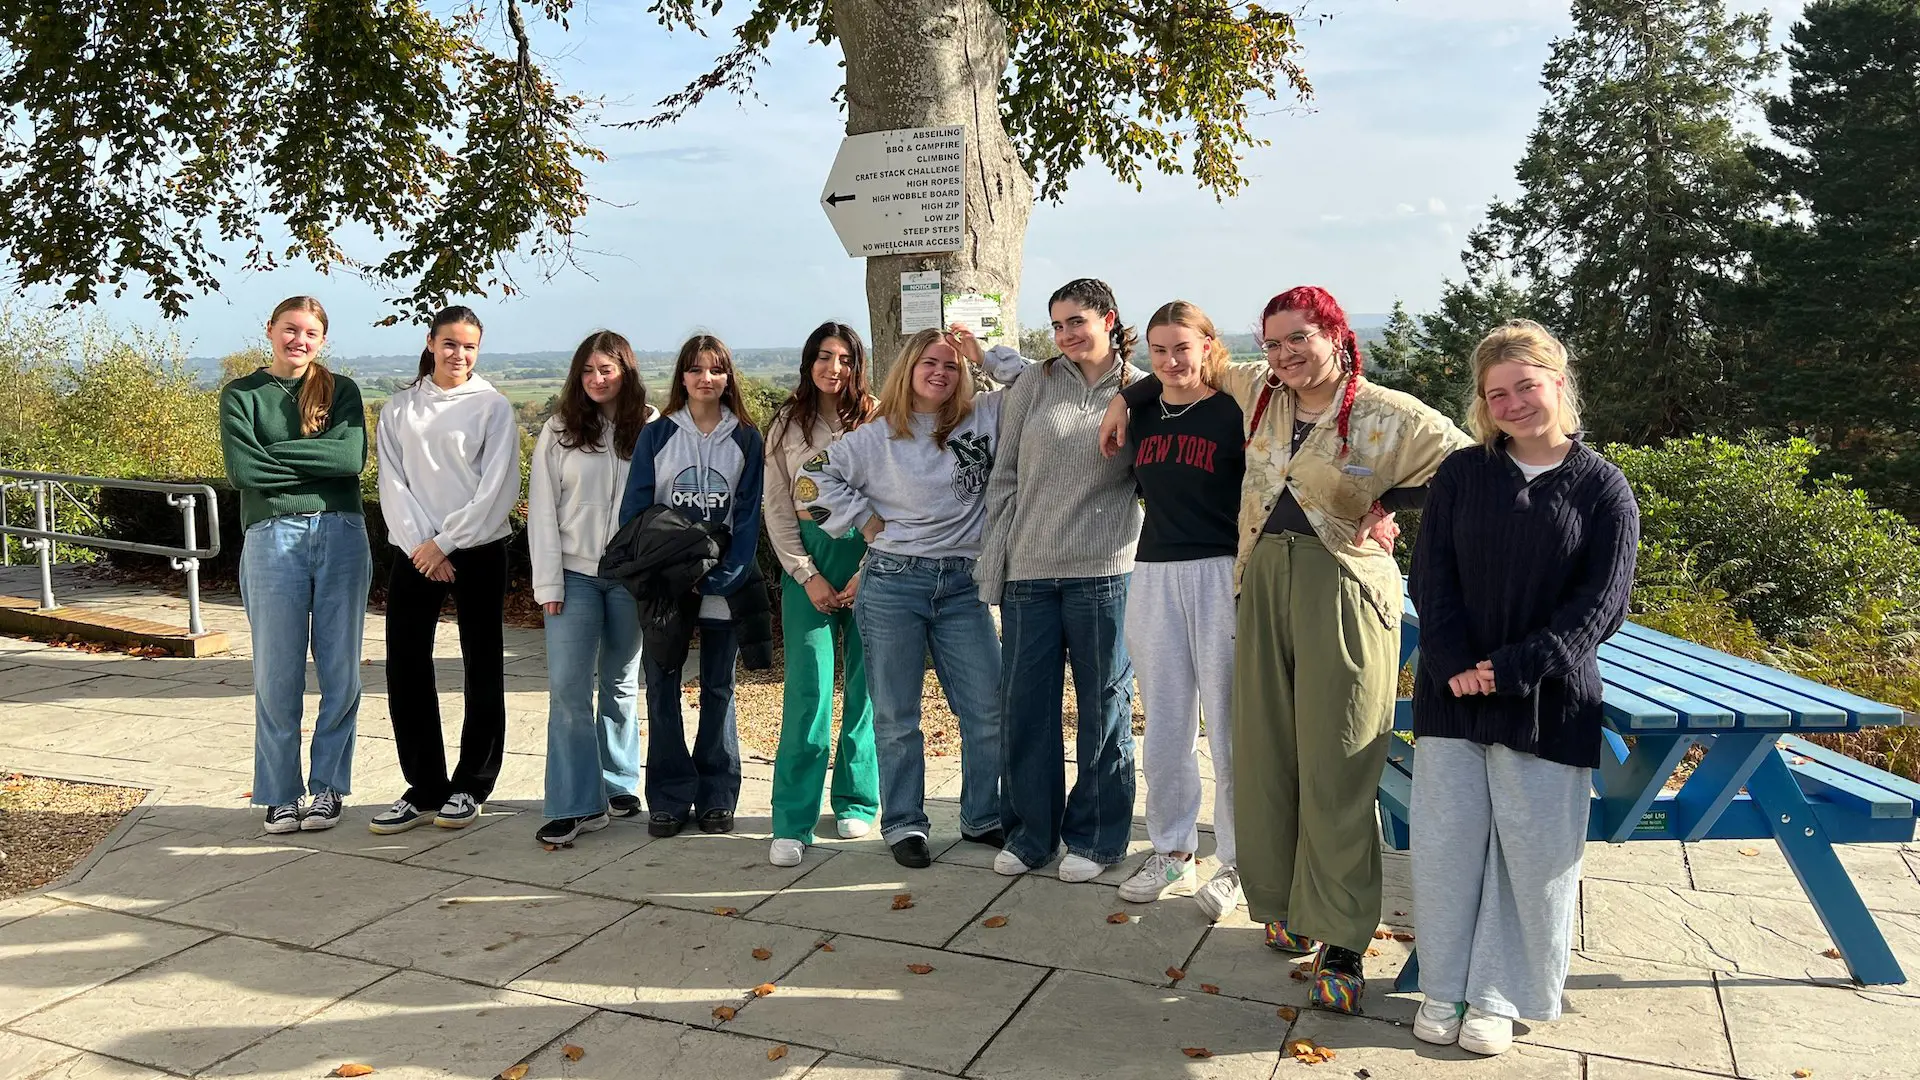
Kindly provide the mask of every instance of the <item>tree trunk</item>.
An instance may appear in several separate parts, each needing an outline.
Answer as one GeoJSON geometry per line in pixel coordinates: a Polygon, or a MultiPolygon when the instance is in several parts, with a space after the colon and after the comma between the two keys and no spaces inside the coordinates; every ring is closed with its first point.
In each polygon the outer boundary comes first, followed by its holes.
{"type": "Polygon", "coordinates": [[[847,134],[893,129],[961,125],[966,128],[965,246],[951,252],[867,258],[866,283],[870,321],[870,341],[876,382],[896,359],[901,345],[899,275],[907,271],[941,270],[943,292],[973,290],[1001,294],[1007,340],[1018,340],[1017,300],[1024,239],[1032,202],[1032,185],[1001,123],[997,87],[1009,59],[1005,25],[988,0],[835,0],[832,14],[846,63],[847,134]]]}

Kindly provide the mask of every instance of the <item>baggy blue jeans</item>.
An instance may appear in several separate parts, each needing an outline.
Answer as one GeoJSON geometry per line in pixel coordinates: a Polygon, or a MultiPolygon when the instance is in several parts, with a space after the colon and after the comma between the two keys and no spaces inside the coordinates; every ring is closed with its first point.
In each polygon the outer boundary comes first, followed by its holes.
{"type": "Polygon", "coordinates": [[[544,811],[548,819],[587,817],[605,812],[611,796],[635,793],[639,780],[639,720],[637,714],[641,635],[637,606],[631,594],[617,581],[565,570],[562,612],[545,616],[549,701],[544,811]]]}
{"type": "Polygon", "coordinates": [[[872,550],[865,563],[853,612],[862,640],[880,771],[882,836],[890,846],[911,835],[929,835],[930,823],[924,809],[925,766],[920,707],[929,652],[944,695],[959,721],[962,759],[961,826],[969,834],[985,833],[999,826],[1000,719],[996,699],[1001,652],[987,605],[979,600],[970,557],[906,557],[872,550]]]}
{"type": "Polygon", "coordinates": [[[239,576],[243,604],[250,628],[256,712],[255,763],[252,803],[265,806],[289,805],[305,794],[350,793],[357,717],[362,695],[361,660],[364,621],[372,569],[368,537],[362,515],[336,512],[282,515],[257,522],[245,531],[239,576]],[[303,784],[300,749],[308,650],[314,660],[321,700],[310,748],[310,768],[303,784]]]}

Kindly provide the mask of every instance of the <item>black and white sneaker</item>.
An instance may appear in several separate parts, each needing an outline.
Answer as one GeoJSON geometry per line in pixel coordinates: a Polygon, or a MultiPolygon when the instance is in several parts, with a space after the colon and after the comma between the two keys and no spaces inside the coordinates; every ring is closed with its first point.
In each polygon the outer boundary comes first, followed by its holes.
{"type": "Polygon", "coordinates": [[[402,833],[433,820],[433,815],[422,810],[403,798],[397,801],[370,821],[369,828],[372,833],[382,835],[402,833]]]}
{"type": "Polygon", "coordinates": [[[609,801],[609,811],[613,817],[628,818],[636,816],[641,812],[641,800],[637,795],[623,793],[612,797],[609,801]]]}
{"type": "Polygon", "coordinates": [[[270,834],[284,834],[298,831],[301,827],[302,806],[297,799],[294,803],[273,806],[268,808],[265,815],[265,831],[270,834]]]}
{"type": "Polygon", "coordinates": [[[471,795],[461,792],[453,794],[434,817],[434,823],[439,827],[453,829],[465,828],[478,818],[482,808],[471,795]]]}
{"type": "Polygon", "coordinates": [[[338,793],[331,791],[323,791],[313,797],[313,801],[300,821],[299,828],[303,831],[319,831],[333,828],[339,822],[343,806],[342,798],[338,793]]]}
{"type": "Polygon", "coordinates": [[[603,830],[611,824],[607,814],[602,813],[585,817],[561,818],[548,821],[536,832],[536,841],[546,845],[562,845],[571,843],[582,833],[603,830]]]}

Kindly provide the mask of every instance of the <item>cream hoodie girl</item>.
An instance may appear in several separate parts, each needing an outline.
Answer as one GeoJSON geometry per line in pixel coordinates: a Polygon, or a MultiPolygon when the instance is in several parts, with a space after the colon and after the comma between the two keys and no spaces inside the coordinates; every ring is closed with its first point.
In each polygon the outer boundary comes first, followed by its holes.
{"type": "MultiPolygon", "coordinates": [[[[533,587],[536,603],[564,602],[564,570],[597,577],[601,555],[619,526],[619,509],[632,462],[613,452],[613,424],[603,424],[600,442],[591,453],[581,448],[568,449],[559,442],[561,423],[557,417],[549,420],[540,432],[531,461],[527,520],[533,587]]],[[[658,420],[659,411],[648,405],[646,423],[658,420]]]]}
{"type": "Polygon", "coordinates": [[[391,543],[409,555],[421,543],[432,539],[445,555],[501,539],[510,533],[509,515],[519,496],[519,437],[511,402],[477,374],[450,390],[424,378],[393,395],[382,409],[376,433],[379,470],[380,507],[391,543]]]}

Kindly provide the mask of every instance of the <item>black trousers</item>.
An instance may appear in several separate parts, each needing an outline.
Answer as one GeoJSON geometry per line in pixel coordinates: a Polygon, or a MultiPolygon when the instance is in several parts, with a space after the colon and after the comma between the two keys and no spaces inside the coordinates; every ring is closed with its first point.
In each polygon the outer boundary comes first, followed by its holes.
{"type": "Polygon", "coordinates": [[[506,724],[503,669],[503,611],[507,582],[506,539],[451,554],[454,578],[451,583],[434,582],[421,574],[403,554],[394,561],[388,584],[386,635],[389,706],[402,773],[409,786],[403,798],[425,811],[437,810],[455,793],[463,792],[483,803],[490,795],[502,765],[506,724]],[[457,765],[448,777],[433,657],[435,630],[444,601],[450,594],[454,600],[464,672],[464,714],[457,765]]]}

